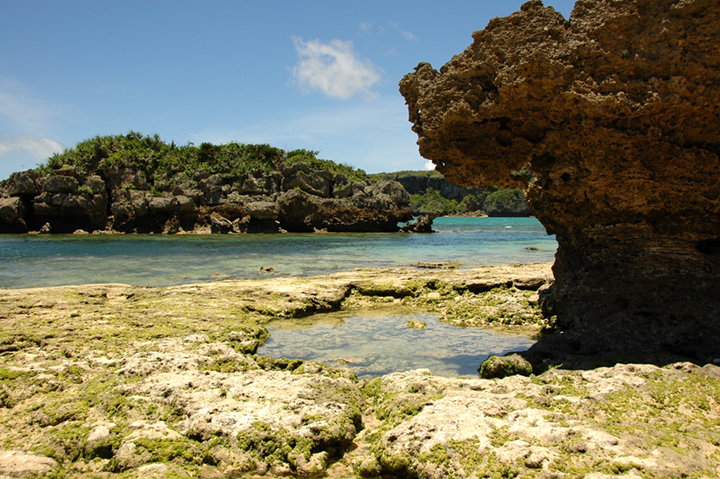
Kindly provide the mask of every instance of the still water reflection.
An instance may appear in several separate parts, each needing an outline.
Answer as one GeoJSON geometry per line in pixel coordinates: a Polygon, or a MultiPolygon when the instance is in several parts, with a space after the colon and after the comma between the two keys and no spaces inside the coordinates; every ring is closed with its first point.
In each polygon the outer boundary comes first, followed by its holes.
{"type": "Polygon", "coordinates": [[[490,355],[500,355],[508,352],[525,350],[535,343],[533,339],[523,336],[495,333],[479,329],[464,329],[439,322],[435,315],[395,308],[360,312],[323,314],[306,318],[274,321],[266,325],[271,333],[271,338],[257,353],[273,357],[298,358],[322,362],[328,365],[350,367],[361,378],[377,377],[392,372],[424,368],[430,369],[434,374],[451,377],[458,376],[477,376],[477,368],[490,355]],[[405,324],[412,319],[426,323],[426,329],[412,329],[405,324]]]}

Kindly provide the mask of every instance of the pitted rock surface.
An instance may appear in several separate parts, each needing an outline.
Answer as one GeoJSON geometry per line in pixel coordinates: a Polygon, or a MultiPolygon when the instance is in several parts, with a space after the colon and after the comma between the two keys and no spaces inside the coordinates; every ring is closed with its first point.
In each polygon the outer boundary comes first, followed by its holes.
{"type": "MultiPolygon", "coordinates": [[[[482,380],[441,378],[422,370],[385,375],[372,386],[380,392],[368,401],[367,415],[382,421],[367,420],[375,429],[362,432],[361,439],[382,432],[375,447],[356,459],[359,464],[377,462],[382,473],[411,477],[500,477],[504,474],[514,477],[591,477],[590,473],[609,473],[597,477],[617,477],[615,473],[627,471],[633,478],[640,471],[652,477],[670,477],[674,471],[684,470],[690,477],[700,477],[718,467],[713,460],[706,460],[709,443],[688,446],[688,454],[679,455],[658,438],[688,420],[700,411],[691,399],[666,400],[684,383],[700,384],[699,368],[688,363],[680,363],[668,368],[632,364],[579,372],[551,371],[534,378],[514,376],[498,380],[482,380]],[[648,416],[641,404],[653,405],[656,400],[668,401],[663,409],[648,416]],[[654,396],[664,390],[668,397],[654,396]]],[[[717,407],[713,406],[708,418],[717,416],[717,407]]]]}
{"type": "Polygon", "coordinates": [[[484,30],[473,33],[473,44],[437,71],[423,62],[400,82],[422,155],[432,160],[449,181],[475,187],[526,185],[529,204],[550,233],[557,235],[559,247],[554,268],[556,283],[545,309],[558,317],[559,334],[534,349],[591,354],[603,351],[671,351],[702,359],[713,358],[720,343],[720,294],[720,105],[720,4],[713,0],[578,0],[569,21],[540,1],[533,0],[509,17],[493,19],[484,30]]]}
{"type": "MultiPolygon", "coordinates": [[[[679,363],[664,367],[634,364],[575,371],[552,368],[534,377],[512,376],[497,380],[437,377],[426,370],[393,373],[373,380],[357,380],[352,372],[297,359],[273,359],[255,354],[268,335],[261,322],[342,308],[353,311],[401,302],[408,306],[443,309],[443,320],[468,327],[493,326],[478,316],[478,304],[506,302],[508,295],[525,295],[549,278],[549,264],[476,269],[384,269],[351,271],[316,277],[211,282],[158,289],[117,284],[107,284],[0,291],[0,477],[241,477],[245,478],[314,477],[340,478],[359,477],[654,477],[716,477],[720,471],[720,366],[679,363]],[[503,284],[505,300],[494,288],[503,284]]],[[[535,313],[519,311],[510,316],[522,322],[535,313]]]]}

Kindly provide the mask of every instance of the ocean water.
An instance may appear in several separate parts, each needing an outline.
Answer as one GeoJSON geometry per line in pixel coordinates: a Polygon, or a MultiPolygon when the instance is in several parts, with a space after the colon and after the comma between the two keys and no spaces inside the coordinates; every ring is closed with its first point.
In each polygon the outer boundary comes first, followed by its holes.
{"type": "Polygon", "coordinates": [[[557,244],[553,236],[547,235],[543,226],[535,218],[439,218],[434,221],[435,234],[373,233],[335,233],[255,235],[0,235],[0,288],[22,288],[110,282],[159,287],[224,279],[268,277],[260,268],[273,267],[273,275],[320,275],[348,269],[393,266],[406,266],[421,262],[456,261],[464,268],[495,264],[553,262],[557,244]]]}
{"type": "Polygon", "coordinates": [[[381,376],[392,372],[425,368],[435,374],[450,377],[465,376],[478,377],[477,368],[490,355],[501,355],[508,352],[525,350],[533,344],[534,340],[524,336],[496,333],[480,329],[464,329],[439,322],[436,315],[394,308],[348,313],[328,313],[300,319],[279,320],[266,324],[272,337],[258,350],[259,354],[277,358],[284,357],[318,361],[330,366],[351,368],[361,379],[381,376]],[[428,328],[418,330],[409,328],[404,324],[411,319],[424,322],[428,328]]]}

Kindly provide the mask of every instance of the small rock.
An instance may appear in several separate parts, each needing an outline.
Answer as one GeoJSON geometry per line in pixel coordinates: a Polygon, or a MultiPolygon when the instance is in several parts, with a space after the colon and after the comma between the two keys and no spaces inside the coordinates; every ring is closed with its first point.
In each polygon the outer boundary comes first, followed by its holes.
{"type": "Polygon", "coordinates": [[[433,215],[425,215],[418,218],[417,221],[411,222],[404,226],[400,227],[400,232],[407,233],[433,233],[432,224],[434,217],[433,215]]]}
{"type": "Polygon", "coordinates": [[[145,478],[165,478],[169,470],[168,466],[164,464],[154,463],[152,464],[147,464],[138,468],[138,476],[145,478]]]}
{"type": "Polygon", "coordinates": [[[214,234],[226,234],[234,230],[232,222],[226,218],[221,216],[216,213],[213,213],[210,218],[211,226],[211,232],[214,234]]]}
{"type": "Polygon", "coordinates": [[[542,467],[543,461],[545,461],[546,457],[545,455],[535,452],[534,452],[526,459],[525,463],[526,467],[533,469],[538,469],[542,467]]]}
{"type": "Polygon", "coordinates": [[[48,222],[44,224],[39,231],[39,234],[51,234],[52,232],[52,227],[50,223],[48,222]]]}
{"type": "Polygon", "coordinates": [[[508,463],[516,463],[517,461],[527,457],[530,455],[530,444],[523,440],[516,440],[512,441],[508,441],[503,445],[494,451],[500,461],[508,463]]]}
{"type": "Polygon", "coordinates": [[[322,472],[327,468],[328,453],[324,451],[312,455],[309,460],[303,461],[297,460],[297,472],[302,475],[313,474],[317,474],[322,472]]]}
{"type": "Polygon", "coordinates": [[[116,451],[115,458],[119,466],[124,469],[136,468],[148,462],[151,458],[150,452],[142,448],[139,449],[134,442],[130,441],[125,443],[116,451]]]}
{"type": "Polygon", "coordinates": [[[416,319],[411,319],[411,320],[406,321],[405,326],[411,329],[419,330],[426,329],[427,327],[426,323],[418,320],[416,319]]]}
{"type": "Polygon", "coordinates": [[[355,469],[359,476],[364,477],[374,477],[380,474],[382,469],[375,455],[374,454],[370,454],[357,463],[356,464],[355,469]]]}
{"type": "Polygon", "coordinates": [[[40,475],[45,474],[57,466],[57,462],[49,457],[21,451],[0,451],[0,474],[5,474],[14,477],[20,477],[40,475]]]}
{"type": "Polygon", "coordinates": [[[707,364],[699,370],[698,374],[705,377],[713,379],[720,379],[720,366],[712,364],[707,364]]]}
{"type": "Polygon", "coordinates": [[[123,439],[128,442],[139,438],[154,439],[163,439],[178,440],[182,438],[180,434],[168,427],[164,421],[152,422],[144,420],[140,420],[132,423],[128,426],[135,431],[123,439]]]}
{"type": "Polygon", "coordinates": [[[290,468],[289,464],[282,462],[278,462],[273,464],[271,470],[272,473],[279,476],[288,476],[292,473],[292,469],[290,468]]]}
{"type": "Polygon", "coordinates": [[[86,438],[85,452],[88,457],[100,457],[106,459],[112,458],[112,445],[110,444],[111,436],[111,429],[116,426],[113,422],[106,424],[102,424],[97,426],[90,432],[86,438]]]}
{"type": "Polygon", "coordinates": [[[529,376],[532,372],[532,365],[520,355],[516,354],[511,354],[503,357],[493,356],[489,356],[487,360],[483,362],[479,369],[480,375],[483,379],[503,378],[509,376],[518,375],[529,376]]]}

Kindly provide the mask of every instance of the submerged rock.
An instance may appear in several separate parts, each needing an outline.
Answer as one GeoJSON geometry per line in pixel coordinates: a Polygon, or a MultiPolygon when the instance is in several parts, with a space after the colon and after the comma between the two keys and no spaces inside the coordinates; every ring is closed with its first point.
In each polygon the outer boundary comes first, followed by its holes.
{"type": "Polygon", "coordinates": [[[604,351],[673,352],[705,360],[717,357],[720,340],[720,142],[720,117],[716,106],[720,101],[720,29],[720,4],[714,0],[594,0],[577,2],[569,21],[539,0],[532,0],[510,17],[493,19],[485,29],[473,33],[474,43],[439,70],[424,62],[400,82],[422,155],[432,160],[449,181],[475,187],[524,185],[531,208],[559,244],[554,271],[556,282],[544,306],[547,314],[556,316],[557,334],[541,341],[534,349],[543,355],[558,353],[592,354],[604,351]]]}

